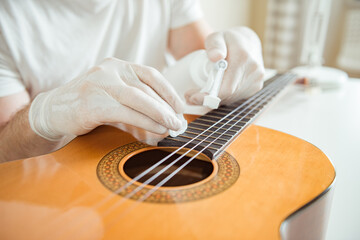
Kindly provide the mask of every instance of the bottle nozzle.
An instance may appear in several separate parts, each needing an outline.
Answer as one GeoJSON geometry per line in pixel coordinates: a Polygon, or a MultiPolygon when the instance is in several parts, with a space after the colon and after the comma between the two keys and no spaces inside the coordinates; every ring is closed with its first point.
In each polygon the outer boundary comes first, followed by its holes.
{"type": "Polygon", "coordinates": [[[208,81],[210,81],[211,86],[209,92],[208,91],[209,94],[204,97],[204,100],[203,105],[208,107],[212,109],[216,109],[218,108],[221,101],[221,100],[218,96],[224,73],[227,68],[228,64],[226,60],[222,59],[215,63],[214,69],[212,71],[209,77],[208,81]]]}

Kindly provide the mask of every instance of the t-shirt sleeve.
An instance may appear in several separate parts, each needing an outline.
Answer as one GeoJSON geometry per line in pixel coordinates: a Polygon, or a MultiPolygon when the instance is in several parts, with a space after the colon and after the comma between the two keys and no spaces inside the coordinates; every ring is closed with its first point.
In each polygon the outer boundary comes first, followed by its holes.
{"type": "Polygon", "coordinates": [[[172,29],[181,27],[191,23],[203,17],[203,13],[201,9],[200,4],[198,0],[172,0],[171,9],[171,24],[170,26],[172,29]]]}
{"type": "Polygon", "coordinates": [[[26,89],[21,79],[20,75],[18,71],[5,41],[1,32],[0,33],[0,97],[8,96],[9,95],[20,92],[26,89]]]}

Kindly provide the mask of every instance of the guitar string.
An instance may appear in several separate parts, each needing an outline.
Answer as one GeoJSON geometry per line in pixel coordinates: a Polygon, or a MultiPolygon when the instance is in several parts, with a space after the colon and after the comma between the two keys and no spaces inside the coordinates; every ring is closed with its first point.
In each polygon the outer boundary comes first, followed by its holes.
{"type": "MultiPolygon", "coordinates": [[[[253,104],[257,101],[250,102],[252,103],[249,105],[241,111],[236,115],[226,122],[220,127],[217,130],[213,131],[210,135],[203,139],[197,144],[193,147],[181,155],[177,158],[171,163],[167,165],[158,172],[139,186],[136,189],[129,193],[125,196],[123,198],[127,199],[131,197],[139,191],[143,189],[143,188],[154,180],[160,175],[167,170],[177,162],[202,143],[208,138],[220,130],[224,130],[222,128],[227,124],[233,120],[235,118],[236,118],[253,104]]],[[[195,138],[180,147],[181,149],[185,147],[194,140],[205,132],[206,132],[218,124],[225,119],[234,112],[235,112],[245,105],[245,103],[244,103],[229,113],[221,119],[209,127],[201,133],[195,138]]],[[[163,162],[168,159],[171,154],[166,157],[162,159],[156,164],[152,166],[133,179],[134,180],[136,181],[159,165],[163,162]]],[[[126,184],[118,190],[115,192],[118,194],[131,184],[126,184]]],[[[271,91],[271,87],[265,91],[262,91],[260,95],[266,95],[266,91],[271,91]]],[[[112,207],[111,209],[106,211],[105,215],[107,214],[106,213],[112,210],[112,207]]],[[[244,115],[240,120],[241,122],[241,120],[246,117],[244,115]]],[[[258,100],[262,98],[260,98],[255,99],[258,100]]],[[[219,136],[219,137],[223,136],[223,134],[219,136]]],[[[254,98],[259,97],[258,95],[254,98]]],[[[267,87],[271,86],[269,84],[267,87]]]]}
{"type": "MultiPolygon", "coordinates": [[[[230,115],[234,112],[238,111],[240,107],[241,107],[244,105],[254,98],[259,97],[256,95],[266,95],[267,92],[272,90],[273,85],[280,85],[280,83],[281,81],[275,81],[266,86],[266,90],[264,91],[259,92],[259,94],[257,94],[253,97],[249,99],[239,106],[232,111],[223,118],[211,126],[207,129],[203,131],[203,133],[205,132],[214,126],[215,126],[219,123],[224,119],[230,115]],[[279,82],[279,84],[275,84],[278,83],[279,82]]],[[[254,102],[253,103],[249,105],[239,113],[231,119],[226,122],[226,123],[222,125],[222,127],[224,126],[233,119],[238,116],[253,104],[254,102]]],[[[206,138],[202,140],[206,140],[209,136],[211,136],[213,133],[206,138]]],[[[202,141],[197,144],[198,145],[199,145],[204,141],[202,141]]],[[[125,195],[124,200],[126,200],[127,199],[125,195]]],[[[189,142],[183,146],[182,147],[186,146],[189,142]]],[[[214,132],[214,133],[218,131],[220,128],[219,129],[214,132]]],[[[223,134],[219,136],[220,138],[223,134]]],[[[106,214],[102,214],[105,215],[106,217],[106,214]]],[[[115,195],[114,193],[113,196],[115,195]]],[[[114,204],[117,205],[119,204],[114,204]]],[[[242,120],[241,118],[240,120],[242,120]]],[[[145,185],[144,183],[143,185],[145,185]]],[[[129,197],[128,195],[127,197],[129,197]]]]}
{"type": "MultiPolygon", "coordinates": [[[[153,193],[164,184],[168,181],[195,158],[200,154],[208,147],[213,143],[219,138],[223,135],[219,135],[215,140],[211,142],[196,154],[189,159],[159,183],[156,185],[145,194],[139,199],[130,207],[129,208],[124,210],[117,218],[107,225],[111,228],[113,224],[114,224],[122,217],[128,213],[132,210],[139,204],[145,200],[153,193]]],[[[283,89],[282,88],[278,89],[277,89],[266,96],[264,97],[265,101],[259,101],[255,108],[251,109],[252,110],[245,115],[247,115],[251,113],[256,107],[260,105],[267,100],[275,95],[283,89]],[[277,92],[274,95],[273,92],[277,92]]],[[[283,79],[281,82],[280,80],[278,85],[284,87],[288,84],[284,84],[282,83],[287,83],[289,79],[283,79]]],[[[234,127],[238,122],[242,120],[243,119],[239,119],[229,128],[223,133],[221,134],[224,134],[234,127]]],[[[115,207],[113,206],[111,207],[112,209],[120,206],[119,205],[118,202],[115,207]]]]}
{"type": "MultiPolygon", "coordinates": [[[[166,178],[161,182],[159,183],[160,187],[164,184],[167,182],[165,181],[164,183],[164,180],[168,179],[168,180],[189,163],[193,159],[205,150],[212,144],[227,132],[233,128],[235,126],[248,115],[255,110],[253,108],[242,117],[234,123],[227,129],[217,137],[211,142],[200,150],[199,150],[197,154],[192,157],[185,163],[173,172],[166,178]]],[[[145,186],[153,181],[160,175],[179,160],[183,157],[186,156],[186,153],[180,156],[171,163],[165,167],[155,175],[142,184],[142,185],[146,185],[145,186]]],[[[255,108],[262,104],[264,99],[267,100],[271,97],[273,96],[271,91],[270,94],[266,95],[263,99],[259,101],[255,108]]],[[[128,198],[132,197],[135,193],[141,190],[142,190],[142,188],[138,190],[136,189],[124,197],[124,198],[128,198]]],[[[223,126],[230,122],[239,115],[236,115],[226,123],[223,126]]],[[[158,184],[148,192],[152,191],[153,192],[157,190],[155,188],[158,184]]],[[[195,146],[188,150],[190,151],[194,150],[196,146],[195,146]]],[[[279,91],[282,89],[273,91],[274,92],[279,91]]],[[[247,106],[250,107],[251,105],[247,106]]],[[[137,187],[140,188],[141,186],[137,187]]]]}
{"type": "MultiPolygon", "coordinates": [[[[259,93],[248,99],[243,103],[214,124],[208,128],[206,129],[201,133],[198,135],[200,136],[207,131],[218,124],[225,119],[234,112],[238,111],[238,110],[249,102],[258,97],[262,95],[266,95],[267,92],[272,90],[276,85],[280,85],[283,80],[279,81],[275,81],[271,83],[265,87],[264,91],[260,91],[259,93]]],[[[215,133],[225,125],[232,120],[237,117],[253,104],[255,102],[251,102],[253,103],[249,105],[244,109],[225,123],[219,128],[204,139],[197,144],[196,143],[195,147],[201,144],[202,142],[215,133]]],[[[127,186],[123,186],[120,190],[121,191],[112,192],[112,195],[108,201],[110,200],[127,187],[131,185],[131,184],[141,178],[140,174],[134,179],[138,179],[137,180],[133,180],[132,183],[128,182],[127,186]]],[[[184,148],[186,146],[198,137],[198,136],[193,139],[187,143],[180,147],[180,148],[184,148]]],[[[170,157],[168,155],[165,160],[163,158],[163,162],[164,161],[170,157]]],[[[126,200],[128,196],[126,196],[122,199],[126,200]]],[[[98,207],[99,203],[98,203],[93,207],[98,207]]],[[[177,151],[170,154],[174,155],[177,151]]],[[[218,138],[222,136],[225,132],[218,137],[218,138]]],[[[187,153],[184,154],[179,157],[186,155],[187,153]]],[[[241,121],[244,117],[239,120],[237,121],[241,121]]],[[[103,203],[100,206],[106,203],[107,201],[103,203]]],[[[147,169],[148,172],[152,170],[152,169],[148,170],[147,169]]],[[[189,152],[194,149],[192,149],[187,152],[189,152]]],[[[106,216],[106,213],[102,215],[106,216]]],[[[232,128],[235,125],[233,124],[232,128]]],[[[285,77],[287,76],[283,76],[281,77],[285,77]]],[[[213,142],[217,140],[215,138],[215,140],[213,142]]],[[[147,184],[143,184],[141,185],[145,185],[147,184]]],[[[211,145],[212,143],[208,144],[211,145]]],[[[114,204],[117,205],[118,207],[118,204],[114,204]]],[[[227,129],[226,132],[228,131],[227,129]]],[[[154,168],[157,166],[153,167],[154,168]]]]}
{"type": "MultiPolygon", "coordinates": [[[[131,207],[122,212],[119,217],[113,220],[110,224],[107,224],[107,226],[112,226],[112,224],[111,223],[115,222],[114,220],[118,221],[119,218],[125,214],[129,212],[133,209],[141,202],[139,200],[134,203],[133,202],[133,207],[131,207]]],[[[273,96],[277,95],[275,94],[271,95],[269,94],[266,96],[266,92],[269,91],[271,92],[272,90],[269,86],[275,84],[270,84],[266,87],[269,88],[265,91],[262,91],[263,94],[261,95],[265,95],[265,97],[268,97],[266,100],[273,96]]],[[[158,184],[157,188],[155,189],[151,192],[146,194],[146,196],[143,196],[142,199],[144,199],[144,200],[160,187],[161,187],[160,184],[163,184],[164,180],[162,182],[158,184]]],[[[235,123],[227,130],[222,134],[219,137],[218,135],[218,139],[220,137],[226,132],[237,124],[237,122],[241,121],[245,116],[242,116],[244,117],[240,119],[235,123]]],[[[279,83],[275,85],[279,85],[287,79],[282,79],[284,80],[278,81],[279,83]]],[[[246,114],[247,115],[253,111],[254,111],[254,107],[251,111],[246,114]]],[[[232,119],[227,122],[229,122],[234,118],[238,116],[240,113],[238,115],[233,117],[232,119]]],[[[188,160],[188,162],[189,162],[197,156],[192,157],[194,158],[188,160]]],[[[261,100],[257,105],[258,105],[262,104],[261,100]]],[[[169,179],[173,176],[168,176],[168,180],[169,179]]],[[[103,217],[107,216],[105,215],[107,214],[102,214],[103,217]]],[[[274,90],[279,92],[281,89],[281,88],[278,90],[274,90]]],[[[122,200],[127,200],[127,198],[123,198],[122,200]]],[[[119,204],[115,204],[117,208],[119,205],[119,204]]],[[[247,106],[247,108],[253,104],[253,102],[251,105],[247,106]]],[[[222,127],[227,124],[226,122],[222,127]]],[[[218,124],[217,123],[213,125],[213,126],[218,124]]],[[[204,148],[201,152],[206,149],[204,148]]],[[[217,140],[216,138],[213,142],[217,140]]],[[[212,144],[211,142],[208,146],[212,144]]],[[[231,115],[231,113],[227,114],[230,115],[231,115]]],[[[184,164],[184,166],[182,168],[186,166],[184,164]]],[[[200,153],[196,154],[199,155],[200,153]]],[[[176,173],[172,174],[175,175],[176,173]]],[[[285,86],[284,84],[283,87],[285,86]]],[[[180,168],[179,171],[181,170],[180,168]]]]}
{"type": "MultiPolygon", "coordinates": [[[[212,144],[219,138],[239,123],[240,121],[254,110],[254,107],[253,109],[241,118],[231,125],[231,127],[226,130],[225,131],[222,135],[219,136],[214,140],[200,150],[193,156],[180,166],[174,171],[170,174],[153,188],[144,195],[143,196],[139,201],[140,202],[144,201],[147,197],[148,197],[154,192],[168,181],[176,174],[195,158],[212,144]]],[[[270,97],[272,97],[274,96],[269,94],[268,97],[269,98],[264,98],[266,102],[270,97]]],[[[255,107],[255,108],[262,104],[262,102],[259,102],[255,107]]],[[[281,90],[282,89],[274,91],[277,92],[281,90]]]]}
{"type": "MultiPolygon", "coordinates": [[[[194,159],[196,157],[201,153],[209,146],[212,144],[219,138],[224,134],[229,131],[229,129],[233,128],[236,124],[253,111],[255,110],[253,109],[236,122],[228,129],[214,140],[214,141],[211,142],[194,156],[169,175],[169,176],[159,183],[145,194],[142,198],[137,200],[137,202],[141,202],[144,200],[169,180],[178,172],[194,159]]],[[[133,191],[129,194],[124,197],[124,198],[114,205],[104,213],[103,212],[103,216],[106,216],[110,211],[119,206],[122,202],[123,201],[125,201],[132,196],[137,192],[141,190],[142,189],[138,189],[142,186],[140,186],[135,190],[133,191]]],[[[270,96],[271,97],[274,96],[269,94],[265,100],[268,100],[270,96]]],[[[261,105],[264,101],[260,101],[256,106],[257,106],[261,105]]],[[[184,155],[180,156],[178,157],[182,158],[184,155]]],[[[153,175],[153,179],[149,182],[153,181],[154,177],[153,175]]],[[[144,182],[143,184],[149,184],[144,182]]],[[[165,166],[168,168],[169,165],[165,166]]],[[[281,90],[277,90],[275,91],[279,91],[281,90]]],[[[173,165],[174,161],[173,163],[170,165],[173,165]]],[[[236,116],[232,117],[235,118],[236,116]]],[[[190,149],[193,150],[194,148],[190,149]]],[[[178,159],[174,160],[175,161],[178,159]]]]}
{"type": "MultiPolygon", "coordinates": [[[[118,196],[118,194],[140,179],[148,173],[153,170],[172,156],[185,147],[207,132],[214,126],[215,126],[225,119],[230,115],[237,111],[245,105],[263,94],[265,94],[267,90],[263,89],[266,91],[261,91],[245,101],[245,102],[240,105],[235,109],[226,115],[211,126],[204,130],[195,137],[185,144],[181,146],[180,146],[173,152],[167,156],[160,160],[155,164],[150,167],[135,177],[130,181],[115,191],[112,192],[109,196],[102,200],[94,206],[92,207],[96,208],[100,207],[112,198],[118,196]]],[[[273,84],[277,83],[277,81],[275,81],[266,86],[266,88],[270,88],[273,84]]],[[[209,137],[207,137],[197,144],[196,145],[196,146],[200,145],[203,141],[207,139],[209,137]]],[[[239,112],[239,115],[244,112],[247,108],[246,108],[239,112]]],[[[224,123],[219,129],[225,125],[228,123],[224,123]]],[[[218,130],[216,130],[216,131],[209,135],[210,136],[218,130]]],[[[187,152],[182,155],[189,153],[187,152]]]]}

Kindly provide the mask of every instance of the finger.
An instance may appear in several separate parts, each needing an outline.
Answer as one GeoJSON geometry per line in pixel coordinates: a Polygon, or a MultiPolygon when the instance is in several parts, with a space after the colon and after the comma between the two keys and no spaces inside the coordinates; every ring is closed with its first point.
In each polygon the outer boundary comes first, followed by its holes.
{"type": "Polygon", "coordinates": [[[127,64],[126,66],[125,64],[126,71],[122,71],[121,74],[121,79],[129,86],[135,87],[142,90],[144,93],[152,97],[157,100],[157,101],[163,105],[163,107],[167,108],[171,110],[173,108],[163,99],[149,86],[148,85],[141,81],[132,68],[131,65],[127,64]]]}
{"type": "Polygon", "coordinates": [[[264,80],[264,71],[260,69],[259,69],[255,71],[248,76],[249,80],[249,81],[251,84],[250,88],[254,94],[263,88],[264,80]]]}
{"type": "Polygon", "coordinates": [[[185,98],[188,104],[193,105],[203,105],[204,97],[208,94],[201,92],[192,92],[194,93],[189,93],[185,94],[185,98]]]}
{"type": "Polygon", "coordinates": [[[224,74],[223,81],[219,93],[219,97],[226,102],[227,99],[234,94],[236,94],[237,90],[243,86],[244,75],[247,68],[247,63],[250,57],[248,52],[238,41],[237,36],[230,32],[224,33],[224,37],[228,45],[228,54],[227,59],[228,63],[228,67],[224,74]]]}
{"type": "Polygon", "coordinates": [[[234,94],[240,85],[241,85],[243,77],[244,71],[244,66],[239,65],[238,67],[237,65],[232,63],[233,64],[229,64],[228,68],[225,72],[221,86],[218,95],[220,99],[224,100],[234,94]]]}
{"type": "Polygon", "coordinates": [[[241,84],[242,85],[237,86],[235,90],[235,93],[230,96],[223,99],[222,103],[227,104],[237,101],[241,99],[245,99],[250,97],[262,89],[263,85],[264,71],[260,68],[255,69],[257,70],[250,72],[252,73],[247,73],[244,75],[244,79],[242,79],[241,84]]]}
{"type": "Polygon", "coordinates": [[[211,61],[215,62],[226,58],[227,56],[228,49],[224,38],[224,34],[221,32],[217,32],[208,36],[205,41],[205,48],[208,56],[211,61]]]}
{"type": "Polygon", "coordinates": [[[150,87],[175,110],[176,113],[184,113],[184,104],[183,102],[175,90],[159,71],[153,68],[137,65],[131,65],[134,72],[139,78],[139,79],[150,87]]]}
{"type": "Polygon", "coordinates": [[[146,84],[145,84],[137,78],[136,74],[135,76],[137,79],[136,81],[132,80],[132,81],[127,82],[128,86],[136,87],[137,88],[141,90],[146,94],[150,96],[156,100],[161,104],[163,105],[163,107],[167,108],[170,110],[173,108],[163,99],[149,86],[146,84]]]}
{"type": "Polygon", "coordinates": [[[259,69],[260,67],[255,61],[251,61],[251,60],[246,63],[246,66],[244,70],[244,77],[247,78],[259,69]]]}
{"type": "Polygon", "coordinates": [[[175,130],[179,130],[182,125],[181,121],[177,118],[174,112],[165,107],[159,102],[139,89],[138,88],[126,86],[127,87],[120,87],[122,88],[110,90],[115,99],[120,103],[137,111],[149,117],[163,126],[169,129],[175,130]]]}
{"type": "Polygon", "coordinates": [[[126,106],[122,105],[118,103],[118,105],[117,106],[112,108],[111,111],[107,111],[102,113],[103,119],[103,123],[123,123],[138,127],[157,134],[162,134],[166,133],[168,129],[163,126],[149,117],[145,115],[126,106]]]}

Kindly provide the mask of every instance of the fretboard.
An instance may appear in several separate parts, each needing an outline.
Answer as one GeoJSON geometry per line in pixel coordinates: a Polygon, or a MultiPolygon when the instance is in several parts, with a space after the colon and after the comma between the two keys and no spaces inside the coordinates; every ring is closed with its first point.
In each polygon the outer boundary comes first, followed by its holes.
{"type": "Polygon", "coordinates": [[[198,118],[189,124],[187,130],[182,134],[174,138],[168,136],[158,143],[158,146],[184,146],[187,148],[193,148],[206,154],[209,158],[214,159],[253,121],[269,103],[286,85],[295,80],[296,76],[290,73],[286,73],[282,74],[279,74],[265,82],[263,89],[250,98],[239,101],[230,105],[224,105],[198,118]]]}

